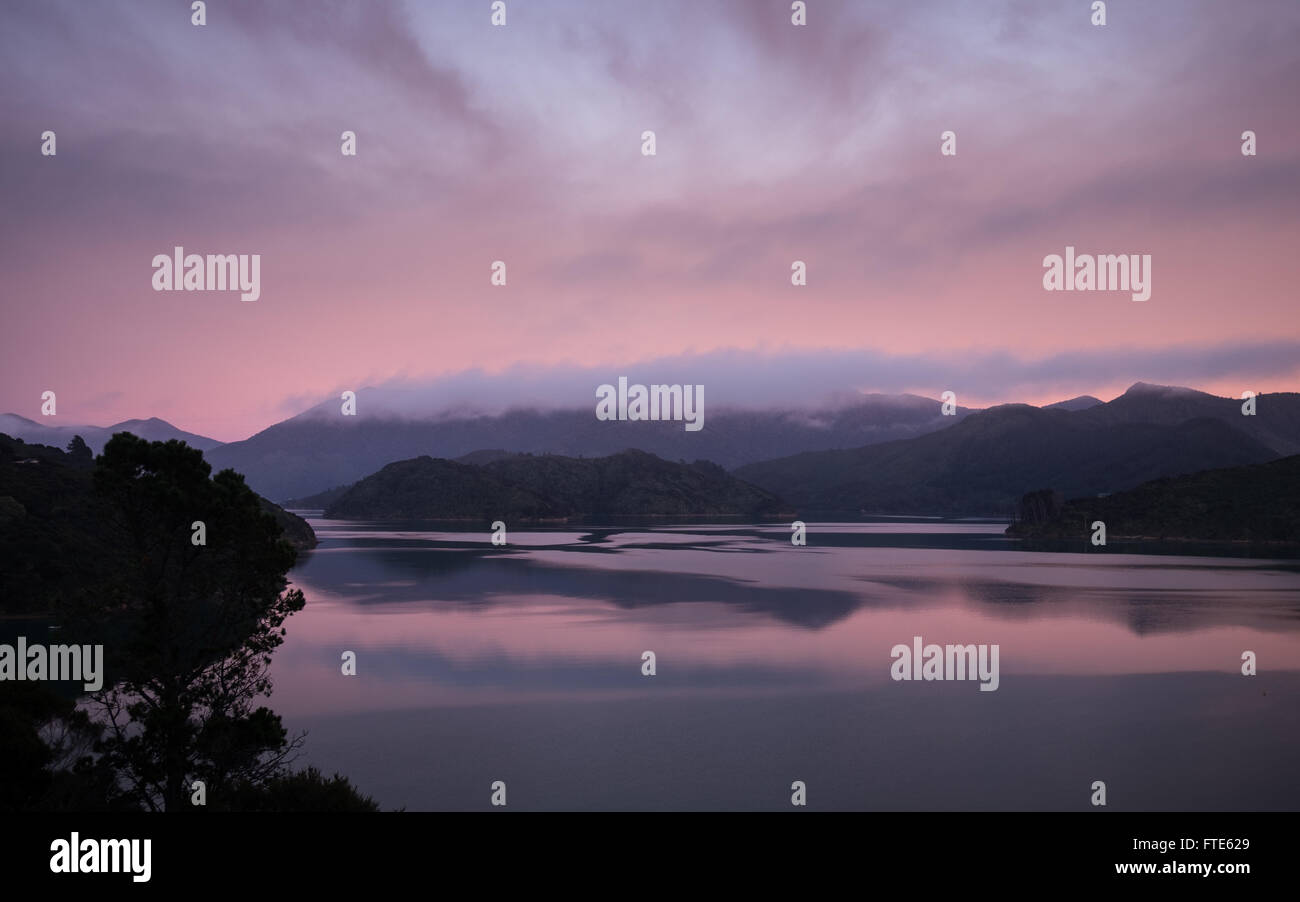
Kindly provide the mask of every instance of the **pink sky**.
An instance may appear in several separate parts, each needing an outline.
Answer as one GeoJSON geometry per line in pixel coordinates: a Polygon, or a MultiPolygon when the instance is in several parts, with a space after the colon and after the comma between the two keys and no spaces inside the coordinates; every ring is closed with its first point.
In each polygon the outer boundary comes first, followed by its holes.
{"type": "MultiPolygon", "coordinates": [[[[1300,164],[1293,86],[1300,83],[1300,7],[1292,2],[1114,4],[1107,27],[1090,26],[1085,3],[813,4],[808,27],[790,26],[787,3],[732,2],[631,6],[564,3],[511,4],[508,27],[492,28],[484,5],[212,5],[202,29],[176,4],[8,3],[0,18],[0,122],[4,359],[0,410],[37,418],[43,390],[57,391],[61,424],[155,416],[222,440],[240,439],[346,388],[480,371],[590,369],[606,381],[630,369],[730,352],[738,373],[783,367],[798,385],[801,361],[827,351],[847,355],[842,390],[956,392],[962,404],[1045,403],[1085,392],[1109,399],[1135,381],[1177,382],[1221,394],[1295,390],[1300,361],[1300,318],[1295,314],[1300,164]],[[150,260],[178,244],[195,253],[260,253],[262,298],[244,304],[235,293],[153,292],[150,260]],[[1125,292],[1044,292],[1042,258],[1069,245],[1083,253],[1151,254],[1152,299],[1135,304],[1125,292]],[[491,261],[507,262],[509,285],[489,286],[491,261]],[[338,153],[343,129],[358,132],[358,156],[338,153]],[[790,262],[808,262],[808,286],[790,285],[790,262]],[[957,156],[940,156],[940,131],[957,132],[957,156]],[[57,131],[58,156],[41,157],[39,135],[57,131]],[[657,131],[658,156],[640,155],[642,130],[657,131]],[[1259,155],[1240,154],[1242,130],[1257,131],[1259,155]],[[1007,378],[988,361],[1005,357],[1021,377],[1007,378]],[[876,364],[852,369],[854,352],[876,364]]],[[[588,405],[589,397],[544,397],[557,406],[588,405]]]]}

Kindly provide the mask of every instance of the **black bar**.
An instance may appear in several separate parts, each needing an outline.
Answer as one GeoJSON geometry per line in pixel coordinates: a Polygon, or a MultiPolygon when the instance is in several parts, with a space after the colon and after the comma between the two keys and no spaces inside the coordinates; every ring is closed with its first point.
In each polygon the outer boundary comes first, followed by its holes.
{"type": "Polygon", "coordinates": [[[887,886],[909,887],[920,895],[938,888],[970,889],[1109,887],[1131,886],[1137,892],[1181,891],[1193,884],[1228,893],[1256,879],[1273,883],[1293,878],[1293,813],[887,813],[833,814],[805,811],[765,814],[685,813],[553,814],[498,811],[478,813],[292,814],[10,814],[0,828],[6,884],[180,890],[329,888],[351,880],[378,886],[408,884],[441,894],[463,885],[492,894],[504,886],[541,890],[562,885],[616,896],[653,886],[683,889],[722,879],[728,887],[827,886],[840,883],[868,894],[887,886]],[[75,832],[81,839],[150,839],[150,880],[136,883],[130,873],[53,874],[51,844],[75,832]],[[1186,873],[1187,865],[1249,865],[1249,873],[1186,873]],[[1117,874],[1117,866],[1155,864],[1156,874],[1117,874]]]}

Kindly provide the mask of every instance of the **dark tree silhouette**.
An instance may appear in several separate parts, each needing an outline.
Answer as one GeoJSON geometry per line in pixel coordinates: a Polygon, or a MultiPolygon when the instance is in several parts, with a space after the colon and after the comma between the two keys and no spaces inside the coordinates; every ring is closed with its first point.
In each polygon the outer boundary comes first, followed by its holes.
{"type": "Polygon", "coordinates": [[[75,435],[69,443],[66,450],[72,459],[72,463],[76,466],[89,466],[93,461],[94,456],[91,450],[80,435],[75,435]]]}
{"type": "Polygon", "coordinates": [[[241,785],[230,796],[229,805],[233,810],[247,811],[310,812],[331,811],[374,812],[380,809],[376,802],[353,787],[348,779],[336,773],[327,779],[315,766],[303,770],[274,777],[257,786],[241,785]]]}
{"type": "Polygon", "coordinates": [[[254,702],[271,691],[268,669],[273,651],[283,642],[285,619],[305,605],[300,590],[287,591],[286,575],[297,555],[239,474],[227,469],[212,477],[201,452],[179,441],[149,442],[123,432],[107,442],[93,473],[95,497],[112,539],[86,592],[71,603],[72,628],[105,644],[106,689],[91,697],[92,710],[107,729],[99,749],[140,804],[148,809],[182,810],[189,807],[192,781],[204,781],[208,799],[234,786],[257,786],[280,775],[302,739],[289,740],[277,714],[254,702]],[[206,545],[192,540],[201,521],[206,545]]]}
{"type": "Polygon", "coordinates": [[[94,754],[95,743],[104,731],[81,709],[75,707],[74,700],[52,690],[46,683],[0,682],[0,762],[0,811],[70,811],[139,810],[133,799],[123,792],[115,773],[102,757],[94,754]]]}

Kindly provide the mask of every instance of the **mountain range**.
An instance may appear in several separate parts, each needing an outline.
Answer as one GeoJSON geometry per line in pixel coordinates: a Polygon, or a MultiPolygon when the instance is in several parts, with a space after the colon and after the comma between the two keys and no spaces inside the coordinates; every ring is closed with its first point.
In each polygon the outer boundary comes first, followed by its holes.
{"type": "Polygon", "coordinates": [[[1215,468],[1261,463],[1300,451],[1300,394],[1284,393],[1259,395],[1254,416],[1242,415],[1242,402],[1187,389],[1137,383],[1116,400],[1075,410],[1010,404],[974,413],[951,427],[909,440],[882,443],[855,449],[812,452],[738,467],[734,475],[777,494],[805,514],[830,512],[1009,516],[1024,493],[1050,487],[1071,498],[1120,491],[1157,478],[1215,468]]]}
{"type": "Polygon", "coordinates": [[[766,410],[708,409],[703,431],[687,432],[680,421],[598,421],[593,410],[513,410],[498,414],[417,417],[379,412],[342,417],[336,402],[321,405],[238,442],[229,443],[206,455],[216,469],[231,467],[244,474],[251,488],[277,501],[299,497],[356,482],[391,462],[425,456],[452,460],[489,447],[516,453],[553,454],[571,457],[603,457],[634,447],[667,460],[707,460],[729,469],[751,462],[812,450],[854,447],[917,436],[949,426],[971,412],[960,406],[954,416],[941,416],[939,401],[912,395],[865,395],[851,404],[824,410],[766,410]]]}
{"type": "Polygon", "coordinates": [[[131,419],[106,427],[83,425],[48,425],[12,413],[0,414],[0,432],[27,443],[65,448],[75,435],[80,435],[94,454],[99,454],[112,435],[119,432],[129,432],[148,441],[180,440],[205,453],[221,446],[222,442],[204,436],[186,432],[159,418],[131,419]]]}
{"type": "Polygon", "coordinates": [[[862,395],[838,407],[809,410],[709,410],[702,432],[686,432],[678,421],[599,421],[590,410],[513,410],[496,414],[429,413],[362,404],[363,416],[343,416],[332,400],[245,439],[225,444],[184,432],[159,419],[135,420],[109,427],[49,427],[11,414],[0,420],[29,441],[61,446],[80,433],[94,451],[114,431],[129,430],[148,438],[181,438],[202,449],[215,470],[232,467],[261,495],[299,507],[326,509],[340,501],[352,486],[393,463],[423,458],[479,468],[523,453],[572,459],[607,458],[632,448],[669,461],[711,461],[786,503],[802,516],[829,513],[881,513],[1010,516],[1024,493],[1047,487],[1073,497],[1121,491],[1153,479],[1208,469],[1260,463],[1300,452],[1300,394],[1276,393],[1257,396],[1254,416],[1243,415],[1243,402],[1194,390],[1139,382],[1108,403],[1087,395],[1039,408],[1017,403],[941,416],[941,402],[913,395],[862,395]]]}

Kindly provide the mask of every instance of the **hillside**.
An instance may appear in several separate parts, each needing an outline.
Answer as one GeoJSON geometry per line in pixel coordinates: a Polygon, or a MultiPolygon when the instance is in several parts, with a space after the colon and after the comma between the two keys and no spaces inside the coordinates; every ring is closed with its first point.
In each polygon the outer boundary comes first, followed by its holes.
{"type": "Polygon", "coordinates": [[[1081,418],[1101,426],[1140,423],[1155,425],[1174,425],[1198,418],[1211,418],[1220,420],[1272,450],[1277,458],[1300,453],[1300,394],[1292,392],[1262,394],[1256,398],[1257,411],[1254,416],[1243,416],[1241,399],[1220,397],[1185,387],[1155,385],[1138,381],[1119,397],[1105,404],[1093,406],[1079,412],[1081,418]]]}
{"type": "Polygon", "coordinates": [[[1073,411],[1086,409],[1100,405],[1104,403],[1099,399],[1090,395],[1083,395],[1074,398],[1050,404],[1044,406],[1044,409],[1059,409],[1073,411]]]}
{"type": "Polygon", "coordinates": [[[310,495],[297,498],[288,499],[283,502],[283,508],[293,510],[323,510],[328,508],[348,491],[353,486],[349,484],[338,486],[310,495]]]}
{"type": "Polygon", "coordinates": [[[568,410],[518,410],[479,416],[398,415],[384,412],[371,389],[359,393],[358,416],[340,416],[338,404],[332,401],[268,428],[247,439],[222,446],[207,455],[215,468],[230,467],[244,474],[251,488],[275,500],[300,499],[358,481],[392,462],[423,456],[453,460],[482,449],[501,449],[505,452],[600,457],[634,447],[668,460],[712,460],[727,468],[804,451],[855,447],[914,436],[951,426],[969,412],[959,407],[957,417],[941,417],[939,401],[915,396],[865,395],[853,403],[826,410],[744,410],[708,407],[701,432],[688,432],[677,421],[598,421],[593,406],[568,410]]]}
{"type": "Polygon", "coordinates": [[[1106,524],[1108,538],[1134,537],[1164,539],[1300,543],[1300,454],[1267,463],[1206,471],[1148,482],[1136,488],[1100,498],[1081,498],[1054,505],[1038,491],[1023,498],[1019,517],[1006,533],[1020,537],[1081,538],[1091,534],[1090,523],[1099,520],[1106,524]]]}
{"type": "Polygon", "coordinates": [[[415,459],[394,462],[352,486],[325,509],[325,517],[333,519],[420,519],[477,520],[507,517],[522,519],[560,519],[565,513],[548,499],[519,486],[508,484],[485,473],[479,467],[423,456],[415,459]]]}
{"type": "Polygon", "coordinates": [[[720,466],[704,461],[688,464],[670,462],[643,452],[631,450],[600,458],[572,458],[555,455],[509,455],[478,466],[424,456],[391,464],[355,484],[325,511],[325,517],[343,519],[420,519],[537,521],[602,516],[616,517],[671,516],[763,517],[779,515],[783,509],[779,498],[727,474],[720,466]]]}
{"type": "Polygon", "coordinates": [[[263,511],[269,514],[275,518],[286,541],[299,551],[308,550],[316,547],[318,540],[310,525],[302,518],[286,510],[265,498],[258,496],[263,511]]]}
{"type": "MultiPolygon", "coordinates": [[[[345,484],[310,495],[286,500],[283,504],[285,508],[301,510],[324,510],[329,508],[351,488],[353,484],[345,484]]],[[[454,463],[480,465],[512,456],[509,452],[498,449],[481,449],[462,456],[455,459],[454,463]]]]}
{"type": "Polygon", "coordinates": [[[1007,405],[973,414],[951,428],[912,439],[845,451],[815,452],[738,468],[734,474],[794,503],[799,511],[1008,516],[1025,493],[1048,484],[1072,497],[1124,490],[1159,477],[1208,469],[1264,462],[1280,456],[1274,450],[1219,418],[1200,417],[1169,425],[1127,421],[1124,417],[1099,415],[1109,404],[1076,411],[1007,405]]]}

